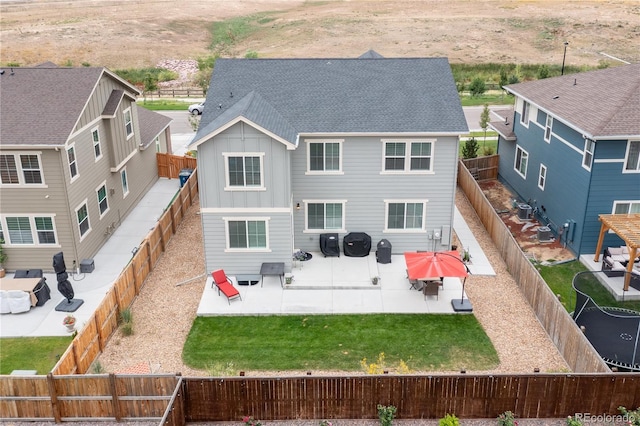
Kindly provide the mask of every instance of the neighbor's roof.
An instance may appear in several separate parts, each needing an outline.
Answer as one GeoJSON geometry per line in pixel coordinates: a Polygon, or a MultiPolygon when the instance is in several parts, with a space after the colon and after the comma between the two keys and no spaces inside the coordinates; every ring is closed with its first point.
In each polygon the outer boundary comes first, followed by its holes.
{"type": "Polygon", "coordinates": [[[193,143],[197,144],[220,130],[224,125],[242,116],[290,143],[296,143],[296,135],[319,133],[409,133],[454,134],[467,133],[468,129],[447,58],[375,58],[349,59],[217,59],[215,66],[200,126],[193,143]],[[252,114],[248,118],[242,114],[252,114]]]}
{"type": "Polygon", "coordinates": [[[508,91],[529,101],[592,138],[604,138],[640,136],[640,63],[610,68],[505,86],[508,91]]]}
{"type": "Polygon", "coordinates": [[[37,67],[29,68],[18,67],[14,68],[0,68],[4,72],[0,76],[0,145],[27,145],[52,146],[64,144],[72,132],[92,93],[104,73],[119,81],[133,94],[139,94],[136,88],[104,68],[66,68],[47,63],[37,67]]]}
{"type": "Polygon", "coordinates": [[[140,136],[142,145],[147,145],[155,141],[155,138],[170,125],[172,119],[164,115],[148,110],[143,107],[138,107],[137,110],[139,126],[140,126],[140,136]]]}

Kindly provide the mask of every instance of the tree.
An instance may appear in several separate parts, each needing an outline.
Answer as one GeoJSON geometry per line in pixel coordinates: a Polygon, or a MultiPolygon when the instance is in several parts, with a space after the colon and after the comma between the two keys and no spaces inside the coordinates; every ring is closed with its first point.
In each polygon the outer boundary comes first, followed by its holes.
{"type": "Polygon", "coordinates": [[[543,64],[539,67],[538,72],[538,79],[545,79],[549,77],[550,73],[548,66],[544,64],[543,64]]]}
{"type": "Polygon", "coordinates": [[[471,138],[467,140],[463,146],[462,150],[462,154],[464,159],[472,158],[476,158],[477,156],[478,148],[478,144],[475,138],[476,137],[471,137],[471,138]]]}
{"type": "Polygon", "coordinates": [[[157,85],[157,78],[152,75],[151,73],[147,73],[144,78],[144,101],[146,101],[146,95],[148,92],[152,92],[156,90],[157,90],[158,86],[157,85]]]}
{"type": "Polygon", "coordinates": [[[505,67],[501,67],[500,70],[500,77],[499,84],[501,88],[502,88],[508,84],[508,78],[507,71],[505,67]]]}
{"type": "Polygon", "coordinates": [[[469,89],[471,96],[479,96],[483,94],[486,90],[486,86],[484,81],[480,77],[476,77],[471,83],[469,87],[469,89]]]}
{"type": "Polygon", "coordinates": [[[485,148],[486,142],[486,134],[488,126],[490,119],[490,111],[487,103],[485,103],[484,106],[483,110],[481,114],[479,123],[481,128],[484,130],[483,149],[485,148]]]}

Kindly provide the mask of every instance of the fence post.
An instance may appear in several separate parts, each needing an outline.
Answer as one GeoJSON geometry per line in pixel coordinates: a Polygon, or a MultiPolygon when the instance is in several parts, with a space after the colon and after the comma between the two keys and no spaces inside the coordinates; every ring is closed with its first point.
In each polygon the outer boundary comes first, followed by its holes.
{"type": "Polygon", "coordinates": [[[50,396],[52,413],[56,423],[61,423],[61,418],[59,410],[58,402],[57,393],[55,386],[55,380],[52,373],[50,371],[47,375],[47,380],[50,396]]]}
{"type": "Polygon", "coordinates": [[[122,417],[120,410],[119,401],[117,392],[116,379],[114,374],[110,372],[109,377],[109,381],[110,389],[112,396],[112,402],[113,410],[116,421],[120,422],[122,417]]]}

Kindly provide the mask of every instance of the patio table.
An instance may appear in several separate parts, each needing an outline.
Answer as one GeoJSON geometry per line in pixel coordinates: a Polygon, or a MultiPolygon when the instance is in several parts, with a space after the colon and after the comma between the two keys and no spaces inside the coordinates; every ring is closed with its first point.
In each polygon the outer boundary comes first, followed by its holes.
{"type": "Polygon", "coordinates": [[[41,278],[20,278],[16,279],[6,278],[2,278],[0,281],[0,290],[19,290],[27,292],[30,296],[31,306],[36,306],[37,302],[37,297],[34,292],[35,287],[39,284],[41,278]]]}
{"type": "Polygon", "coordinates": [[[262,277],[261,287],[263,286],[264,280],[264,276],[279,276],[281,284],[281,288],[283,286],[284,268],[284,262],[265,262],[267,263],[262,263],[260,273],[262,277]]]}

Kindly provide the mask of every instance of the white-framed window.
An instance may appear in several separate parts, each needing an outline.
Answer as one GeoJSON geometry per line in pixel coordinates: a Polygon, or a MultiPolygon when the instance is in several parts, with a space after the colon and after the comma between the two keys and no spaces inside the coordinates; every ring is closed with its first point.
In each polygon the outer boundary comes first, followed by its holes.
{"type": "Polygon", "coordinates": [[[387,173],[425,173],[432,172],[433,164],[433,156],[434,140],[392,140],[388,139],[383,141],[383,171],[387,173]]]}
{"type": "Polygon", "coordinates": [[[523,149],[519,146],[516,146],[516,152],[514,164],[514,168],[516,172],[526,179],[526,176],[528,164],[528,156],[529,156],[528,152],[523,149]]]}
{"type": "Polygon", "coordinates": [[[640,140],[629,140],[627,146],[625,158],[625,166],[623,172],[640,172],[640,140]]]}
{"type": "Polygon", "coordinates": [[[91,134],[93,146],[94,156],[96,161],[98,161],[102,156],[102,152],[100,140],[99,128],[97,127],[93,129],[92,128],[91,134]]]}
{"type": "Polygon", "coordinates": [[[225,190],[265,190],[264,184],[263,167],[263,163],[264,153],[223,153],[225,168],[226,185],[225,190]]]}
{"type": "Polygon", "coordinates": [[[530,117],[529,119],[530,111],[530,103],[523,99],[522,103],[521,122],[522,125],[528,128],[530,117]]]}
{"type": "Polygon", "coordinates": [[[342,172],[342,144],[343,140],[307,140],[307,174],[336,174],[342,172]]]}
{"type": "Polygon", "coordinates": [[[553,118],[551,115],[547,114],[546,119],[544,136],[544,140],[548,143],[550,143],[551,136],[553,123],[553,118]]]}
{"type": "Polygon", "coordinates": [[[595,142],[592,140],[587,138],[586,140],[585,138],[583,157],[582,165],[584,169],[591,170],[592,165],[593,157],[595,146],[595,142]]]}
{"type": "Polygon", "coordinates": [[[123,194],[123,198],[127,196],[129,192],[127,169],[125,168],[120,172],[121,176],[121,181],[123,194]]]}
{"type": "Polygon", "coordinates": [[[76,208],[75,213],[76,211],[76,216],[80,238],[81,241],[86,234],[87,234],[91,231],[90,222],[87,204],[86,199],[80,206],[76,208]]]}
{"type": "Polygon", "coordinates": [[[542,190],[544,190],[546,181],[547,168],[545,165],[541,164],[540,165],[538,181],[538,187],[542,190]]]}
{"type": "Polygon", "coordinates": [[[123,113],[124,117],[124,122],[125,130],[128,140],[133,134],[133,126],[131,108],[127,108],[123,113]]]}
{"type": "Polygon", "coordinates": [[[76,156],[75,149],[75,145],[72,145],[67,148],[67,155],[69,170],[71,181],[74,181],[75,179],[78,175],[79,174],[78,169],[76,156]]]}
{"type": "Polygon", "coordinates": [[[305,232],[318,232],[327,230],[331,230],[339,232],[346,232],[345,229],[346,200],[303,200],[305,208],[305,232]]]}
{"type": "Polygon", "coordinates": [[[0,223],[0,228],[4,229],[2,222],[6,223],[6,236],[3,231],[0,238],[4,240],[7,245],[47,245],[45,246],[57,245],[57,236],[55,228],[55,224],[54,215],[6,215],[0,223]]]}
{"type": "Polygon", "coordinates": [[[159,136],[155,138],[155,142],[156,152],[161,152],[161,147],[160,140],[159,136]]]}
{"type": "Polygon", "coordinates": [[[614,201],[612,212],[614,214],[631,214],[640,213],[640,200],[626,200],[624,201],[614,201]]]}
{"type": "Polygon", "coordinates": [[[269,250],[268,226],[269,218],[223,218],[225,222],[226,241],[227,251],[262,251],[269,250]]]}
{"type": "Polygon", "coordinates": [[[43,185],[44,181],[42,171],[40,153],[18,154],[4,153],[0,155],[0,184],[5,185],[43,185]]]}
{"type": "Polygon", "coordinates": [[[385,200],[385,227],[384,232],[413,232],[425,230],[426,212],[426,200],[385,200]]]}
{"type": "Polygon", "coordinates": [[[96,189],[97,199],[100,215],[101,219],[109,209],[108,199],[107,194],[106,182],[104,182],[96,189]]]}

